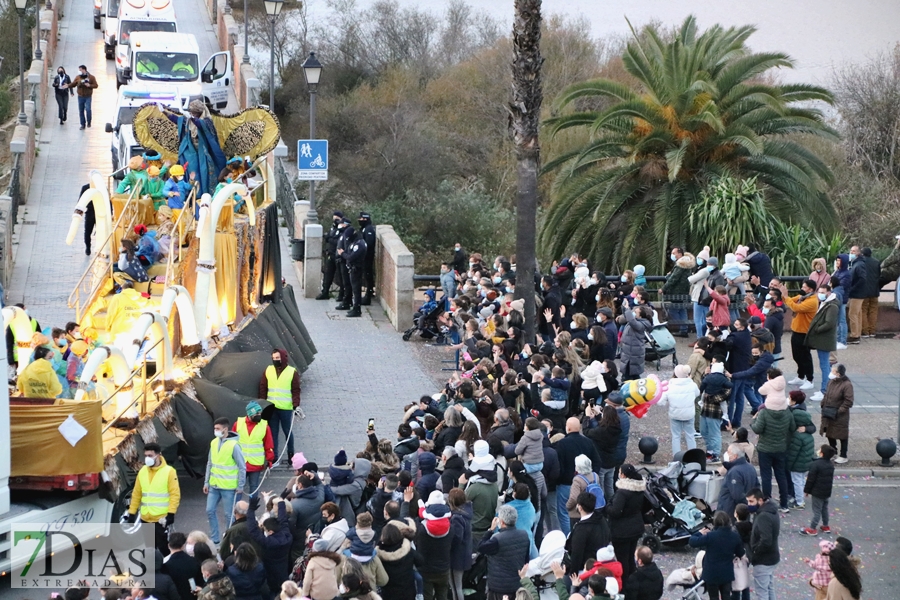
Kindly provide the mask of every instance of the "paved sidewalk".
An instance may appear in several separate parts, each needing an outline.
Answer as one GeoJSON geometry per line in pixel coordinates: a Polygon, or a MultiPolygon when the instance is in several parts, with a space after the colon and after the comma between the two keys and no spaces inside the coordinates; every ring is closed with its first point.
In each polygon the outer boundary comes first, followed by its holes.
{"type": "Polygon", "coordinates": [[[290,241],[286,229],[281,228],[282,269],[286,282],[294,286],[301,316],[318,350],[315,360],[303,376],[302,404],[306,417],[297,427],[295,444],[297,451],[303,451],[307,459],[316,462],[321,466],[330,464],[335,453],[343,447],[351,458],[366,445],[366,420],[375,418],[377,435],[394,440],[404,406],[418,399],[421,395],[434,393],[435,385],[416,357],[413,350],[392,327],[379,304],[363,307],[362,318],[346,318],[343,311],[335,311],[335,300],[319,301],[303,298],[299,282],[302,266],[290,260],[290,241]]]}

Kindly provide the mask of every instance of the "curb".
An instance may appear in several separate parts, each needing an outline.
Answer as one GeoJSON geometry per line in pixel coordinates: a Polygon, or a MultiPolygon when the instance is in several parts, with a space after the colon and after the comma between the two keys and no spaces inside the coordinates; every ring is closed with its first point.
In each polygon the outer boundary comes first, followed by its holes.
{"type": "MultiPolygon", "coordinates": [[[[854,477],[869,477],[885,479],[896,479],[900,478],[900,468],[896,468],[877,467],[879,468],[835,468],[835,476],[854,477]]],[[[649,471],[654,472],[658,471],[666,467],[667,465],[656,464],[650,465],[639,463],[634,463],[637,468],[645,468],[649,471]]],[[[755,466],[758,474],[759,466],[755,466]]],[[[720,462],[715,466],[721,466],[720,462]]],[[[898,465],[900,467],[899,463],[893,463],[898,465]]]]}

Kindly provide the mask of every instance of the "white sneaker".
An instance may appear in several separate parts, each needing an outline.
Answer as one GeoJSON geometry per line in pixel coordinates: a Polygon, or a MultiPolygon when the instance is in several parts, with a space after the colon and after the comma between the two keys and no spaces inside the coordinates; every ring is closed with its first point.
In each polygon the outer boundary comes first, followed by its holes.
{"type": "Polygon", "coordinates": [[[798,377],[795,377],[795,378],[787,382],[789,386],[790,385],[801,385],[805,380],[798,377]]]}
{"type": "Polygon", "coordinates": [[[814,388],[812,381],[804,380],[802,384],[799,388],[801,390],[809,390],[814,388]]]}
{"type": "Polygon", "coordinates": [[[837,343],[836,345],[836,349],[839,350],[843,350],[847,349],[848,346],[845,344],[841,343],[837,343]]]}
{"type": "Polygon", "coordinates": [[[835,463],[840,464],[844,464],[848,462],[848,458],[844,457],[839,457],[835,458],[835,463]]]}
{"type": "Polygon", "coordinates": [[[823,397],[824,397],[822,393],[823,392],[816,392],[816,393],[809,397],[809,400],[814,402],[818,402],[822,401],[823,397]]]}

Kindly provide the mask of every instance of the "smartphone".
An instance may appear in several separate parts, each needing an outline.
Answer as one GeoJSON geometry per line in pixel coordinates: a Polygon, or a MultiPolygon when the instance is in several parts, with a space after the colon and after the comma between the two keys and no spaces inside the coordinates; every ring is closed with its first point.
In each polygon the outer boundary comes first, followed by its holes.
{"type": "Polygon", "coordinates": [[[189,578],[188,582],[191,590],[193,590],[197,588],[194,578],[189,578]]]}
{"type": "Polygon", "coordinates": [[[373,418],[369,418],[368,420],[368,424],[367,426],[368,430],[374,430],[375,426],[375,419],[373,418]]]}

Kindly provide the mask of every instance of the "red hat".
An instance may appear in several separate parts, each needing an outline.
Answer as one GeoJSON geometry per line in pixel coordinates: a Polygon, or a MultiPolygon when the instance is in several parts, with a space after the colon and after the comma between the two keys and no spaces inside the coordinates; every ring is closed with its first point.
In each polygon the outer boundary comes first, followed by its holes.
{"type": "Polygon", "coordinates": [[[135,225],[133,230],[135,234],[140,235],[144,235],[148,231],[147,227],[143,224],[138,224],[136,225],[135,225]]]}

